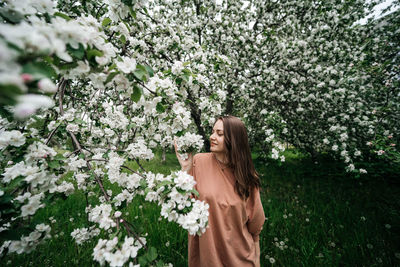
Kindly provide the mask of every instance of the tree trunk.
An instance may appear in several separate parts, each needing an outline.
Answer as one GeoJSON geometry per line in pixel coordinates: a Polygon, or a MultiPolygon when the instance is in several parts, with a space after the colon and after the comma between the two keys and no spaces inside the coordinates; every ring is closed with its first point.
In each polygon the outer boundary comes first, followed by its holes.
{"type": "Polygon", "coordinates": [[[201,112],[197,106],[196,107],[194,99],[190,91],[188,89],[188,98],[190,103],[189,104],[191,115],[195,123],[198,130],[199,134],[203,137],[205,150],[208,152],[210,151],[210,144],[209,140],[206,135],[205,130],[202,126],[201,123],[201,112]]]}
{"type": "Polygon", "coordinates": [[[226,105],[225,112],[224,112],[225,114],[223,115],[232,115],[233,107],[233,99],[232,101],[233,88],[231,84],[230,83],[227,87],[226,105]]]}
{"type": "Polygon", "coordinates": [[[166,160],[166,147],[163,147],[162,154],[162,163],[165,164],[166,160]]]}

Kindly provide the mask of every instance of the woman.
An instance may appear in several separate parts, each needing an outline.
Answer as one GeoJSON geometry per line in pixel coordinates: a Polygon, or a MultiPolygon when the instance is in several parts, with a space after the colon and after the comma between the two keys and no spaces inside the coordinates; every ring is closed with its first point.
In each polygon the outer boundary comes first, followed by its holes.
{"type": "Polygon", "coordinates": [[[201,153],[194,156],[190,155],[187,160],[182,160],[177,152],[177,157],[183,170],[194,176],[197,183],[196,188],[200,195],[199,199],[206,201],[209,205],[209,227],[202,236],[189,236],[189,256],[188,261],[190,267],[217,267],[221,266],[236,267],[259,266],[260,253],[259,240],[259,235],[262,229],[265,217],[259,194],[260,181],[254,167],[251,156],[246,129],[242,121],[234,116],[219,117],[215,123],[210,137],[211,153],[201,153]]]}

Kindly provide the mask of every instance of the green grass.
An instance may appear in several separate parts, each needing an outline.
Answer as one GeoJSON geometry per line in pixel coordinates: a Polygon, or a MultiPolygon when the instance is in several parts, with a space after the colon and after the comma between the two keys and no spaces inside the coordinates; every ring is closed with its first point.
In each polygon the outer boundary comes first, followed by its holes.
{"type": "Polygon", "coordinates": [[[309,159],[289,151],[286,155],[286,161],[281,168],[274,162],[261,163],[256,161],[257,168],[263,175],[263,185],[262,200],[267,219],[261,238],[261,242],[264,267],[269,263],[268,257],[274,257],[276,266],[400,266],[400,260],[394,254],[400,252],[399,225],[399,210],[400,202],[398,198],[400,192],[398,182],[392,178],[376,177],[376,172],[381,172],[382,165],[371,169],[371,175],[356,179],[343,173],[343,164],[324,159],[316,164],[309,159]],[[287,248],[280,249],[273,240],[284,241],[287,248]]]}
{"type": "MultiPolygon", "coordinates": [[[[343,173],[343,166],[328,159],[321,159],[317,165],[306,157],[287,150],[285,163],[281,166],[276,162],[265,162],[255,159],[256,168],[262,174],[262,200],[267,220],[261,235],[261,266],[270,266],[270,256],[275,260],[275,266],[399,266],[400,241],[399,236],[399,182],[394,175],[385,178],[384,164],[375,166],[369,175],[354,179],[343,173]]],[[[85,197],[83,193],[77,192],[66,200],[58,200],[39,211],[33,220],[42,221],[51,216],[57,221],[51,224],[53,239],[37,248],[33,253],[22,255],[10,255],[1,260],[1,266],[99,266],[92,259],[91,253],[97,241],[93,241],[80,246],[76,245],[70,236],[73,229],[84,226],[86,221],[85,206],[85,197]],[[71,223],[70,218],[75,218],[71,223]]],[[[177,266],[187,266],[187,233],[175,224],[160,219],[159,209],[156,205],[145,202],[139,197],[123,211],[129,212],[128,218],[143,234],[147,233],[148,245],[156,247],[161,259],[165,262],[170,262],[177,266]]],[[[178,169],[178,163],[173,153],[168,153],[165,164],[160,164],[160,154],[152,161],[142,163],[146,170],[167,174],[178,169]]],[[[118,187],[106,183],[106,187],[113,190],[115,196],[119,191],[118,187]]],[[[130,167],[137,169],[136,163],[130,163],[130,167]]]]}

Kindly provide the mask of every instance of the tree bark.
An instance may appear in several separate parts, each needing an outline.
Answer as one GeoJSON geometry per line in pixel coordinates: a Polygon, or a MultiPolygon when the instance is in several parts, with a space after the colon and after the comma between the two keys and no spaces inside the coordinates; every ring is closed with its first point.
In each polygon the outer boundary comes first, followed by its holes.
{"type": "Polygon", "coordinates": [[[167,148],[163,147],[162,154],[162,163],[165,164],[166,160],[166,149],[167,148]]]}
{"type": "Polygon", "coordinates": [[[204,146],[207,152],[211,151],[210,150],[210,144],[209,140],[206,135],[205,130],[201,124],[201,112],[195,103],[194,98],[190,91],[188,89],[187,94],[188,92],[189,105],[192,119],[193,119],[196,125],[197,129],[199,133],[203,138],[204,142],[204,146]]]}

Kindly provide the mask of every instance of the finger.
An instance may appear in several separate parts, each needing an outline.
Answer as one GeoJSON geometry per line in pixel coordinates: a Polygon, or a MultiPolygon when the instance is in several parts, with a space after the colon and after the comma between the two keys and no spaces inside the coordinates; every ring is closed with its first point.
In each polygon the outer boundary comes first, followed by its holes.
{"type": "Polygon", "coordinates": [[[175,139],[174,142],[174,146],[176,154],[178,154],[178,150],[177,145],[175,139]]]}
{"type": "Polygon", "coordinates": [[[181,162],[182,160],[180,154],[179,155],[176,142],[174,139],[174,143],[175,151],[178,161],[181,162]]]}

